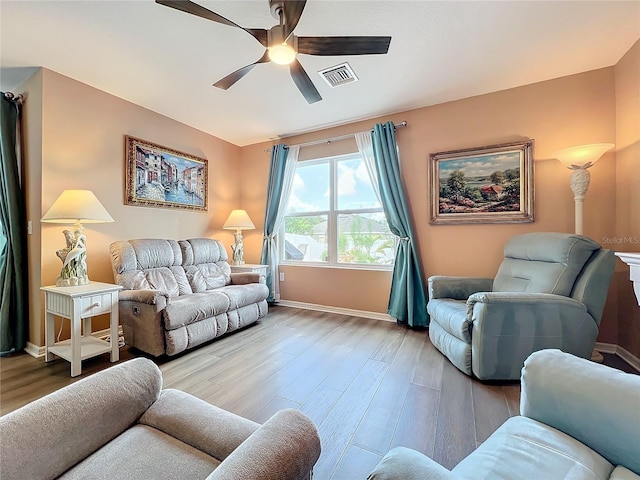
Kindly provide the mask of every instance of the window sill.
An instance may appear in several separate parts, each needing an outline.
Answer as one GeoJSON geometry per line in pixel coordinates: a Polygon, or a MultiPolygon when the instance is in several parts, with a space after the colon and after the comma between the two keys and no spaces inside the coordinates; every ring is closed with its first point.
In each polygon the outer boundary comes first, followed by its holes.
{"type": "Polygon", "coordinates": [[[294,262],[288,261],[286,262],[281,262],[278,266],[293,267],[318,268],[326,269],[347,270],[356,270],[373,271],[390,272],[394,271],[392,265],[381,265],[359,264],[330,264],[306,262],[294,262]]]}

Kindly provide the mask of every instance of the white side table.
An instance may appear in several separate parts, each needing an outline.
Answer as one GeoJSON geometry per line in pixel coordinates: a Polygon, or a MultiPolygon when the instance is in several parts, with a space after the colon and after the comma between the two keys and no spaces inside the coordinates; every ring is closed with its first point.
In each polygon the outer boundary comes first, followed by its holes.
{"type": "Polygon", "coordinates": [[[81,375],[81,361],[111,351],[110,362],[117,362],[119,358],[118,335],[118,291],[123,288],[118,285],[96,282],[92,282],[86,285],[65,287],[50,286],[40,287],[45,293],[45,327],[46,362],[52,361],[55,355],[71,362],[71,377],[81,375]],[[91,317],[102,314],[110,314],[110,342],[99,339],[91,335],[91,317]],[[54,315],[71,320],[71,339],[55,343],[54,315]]]}
{"type": "Polygon", "coordinates": [[[233,273],[245,273],[249,272],[256,273],[260,274],[260,283],[266,284],[266,280],[267,270],[268,266],[260,264],[244,264],[240,265],[230,265],[231,271],[233,273]]]}

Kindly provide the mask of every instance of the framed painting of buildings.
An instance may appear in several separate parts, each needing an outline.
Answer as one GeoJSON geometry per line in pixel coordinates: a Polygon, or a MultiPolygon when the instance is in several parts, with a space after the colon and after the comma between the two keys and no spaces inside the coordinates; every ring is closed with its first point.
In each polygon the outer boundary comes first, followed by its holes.
{"type": "Polygon", "coordinates": [[[129,136],[125,136],[125,204],[130,205],[200,211],[207,211],[207,183],[208,179],[207,160],[136,138],[129,136]]]}
{"type": "Polygon", "coordinates": [[[430,210],[430,224],[510,223],[525,223],[534,221],[533,162],[533,140],[527,140],[483,147],[435,153],[430,155],[429,164],[430,210]]]}

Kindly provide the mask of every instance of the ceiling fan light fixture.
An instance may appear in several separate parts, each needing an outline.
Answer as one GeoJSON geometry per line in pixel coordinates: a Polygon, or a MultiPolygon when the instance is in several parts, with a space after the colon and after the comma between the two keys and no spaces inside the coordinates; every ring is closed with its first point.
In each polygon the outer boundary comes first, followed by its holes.
{"type": "Polygon", "coordinates": [[[284,65],[289,65],[294,61],[296,57],[296,53],[294,49],[290,46],[285,43],[274,45],[268,48],[268,53],[269,59],[273,62],[277,64],[284,65]]]}

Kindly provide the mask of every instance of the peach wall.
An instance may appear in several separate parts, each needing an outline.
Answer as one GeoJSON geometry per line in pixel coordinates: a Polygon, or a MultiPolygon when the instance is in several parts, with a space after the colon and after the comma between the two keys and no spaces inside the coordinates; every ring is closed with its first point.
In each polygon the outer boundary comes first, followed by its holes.
{"type": "MultiPolygon", "coordinates": [[[[616,224],[611,247],[618,251],[640,252],[640,41],[638,41],[615,66],[616,112],[616,149],[617,153],[616,164],[616,224]]],[[[618,344],[636,357],[640,359],[640,310],[629,279],[629,267],[622,262],[618,261],[614,280],[617,287],[618,297],[618,344]]]]}
{"type": "MultiPolygon", "coordinates": [[[[41,192],[40,188],[41,176],[42,141],[42,71],[40,70],[33,75],[16,90],[22,92],[24,96],[24,103],[22,109],[21,126],[22,140],[21,138],[24,186],[26,194],[26,211],[28,219],[38,219],[32,222],[32,234],[27,236],[29,287],[29,292],[38,292],[41,285],[41,245],[39,216],[41,209],[41,192]]],[[[29,341],[35,345],[42,345],[44,342],[41,335],[41,325],[40,294],[31,294],[29,305],[29,341]]]]}
{"type": "MultiPolygon", "coordinates": [[[[569,171],[552,158],[552,152],[566,147],[595,142],[615,142],[615,105],[613,67],[594,71],[458,101],[423,108],[285,139],[285,144],[294,144],[368,130],[377,122],[407,120],[408,127],[397,130],[396,135],[400,151],[402,173],[426,277],[437,274],[493,276],[501,260],[504,243],[515,234],[537,231],[553,231],[572,232],[574,227],[574,202],[569,186],[569,171]],[[528,224],[470,225],[429,225],[427,168],[429,153],[505,142],[532,137],[535,141],[535,222],[528,224]]],[[[390,272],[283,266],[286,281],[281,284],[281,299],[385,313],[391,278],[390,272]]],[[[615,153],[609,153],[592,168],[592,182],[585,204],[585,233],[598,241],[615,229],[615,169],[615,153]]],[[[242,148],[241,157],[243,205],[257,212],[263,212],[270,156],[263,151],[272,145],[263,143],[242,148]]],[[[616,337],[615,303],[608,305],[602,328],[604,339],[616,337]]],[[[246,245],[247,254],[257,259],[260,241],[246,245]]]]}
{"type": "MultiPolygon", "coordinates": [[[[232,243],[232,234],[220,229],[231,209],[236,208],[239,202],[239,147],[49,70],[42,68],[42,149],[40,159],[36,152],[31,152],[29,162],[35,172],[37,164],[41,163],[41,184],[32,184],[29,194],[32,201],[41,196],[41,204],[30,209],[29,214],[34,226],[34,235],[41,236],[41,250],[33,244],[32,261],[41,256],[40,285],[54,284],[61,267],[60,260],[54,255],[57,249],[64,247],[63,226],[54,224],[40,224],[39,219],[64,189],[88,189],[93,191],[114,219],[114,223],[85,225],[88,241],[88,269],[91,280],[113,282],[108,246],[114,240],[145,237],[170,238],[176,239],[209,236],[221,239],[227,244],[232,243]],[[124,135],[130,135],[206,159],[209,163],[208,212],[195,212],[124,205],[124,135]]],[[[32,329],[29,340],[38,346],[43,344],[43,312],[33,321],[41,327],[32,329]]],[[[42,311],[41,295],[33,295],[33,311],[42,311]]],[[[105,317],[94,322],[94,331],[108,327],[105,317]]]]}

